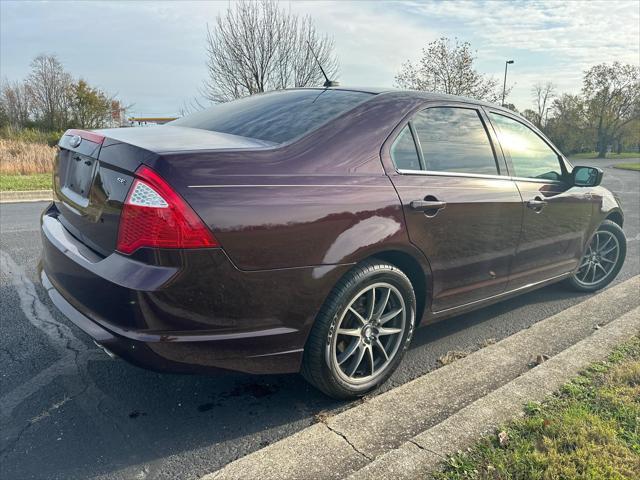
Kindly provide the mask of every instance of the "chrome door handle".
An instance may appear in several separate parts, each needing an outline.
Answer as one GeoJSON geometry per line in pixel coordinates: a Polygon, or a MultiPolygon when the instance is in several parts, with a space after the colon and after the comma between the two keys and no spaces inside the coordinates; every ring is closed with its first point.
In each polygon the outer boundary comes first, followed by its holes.
{"type": "Polygon", "coordinates": [[[527,202],[527,207],[534,210],[534,211],[539,212],[547,205],[547,201],[543,200],[539,197],[537,197],[527,202]]]}
{"type": "Polygon", "coordinates": [[[447,202],[437,201],[415,200],[410,202],[410,208],[413,210],[423,211],[434,210],[439,210],[445,208],[447,202]]]}

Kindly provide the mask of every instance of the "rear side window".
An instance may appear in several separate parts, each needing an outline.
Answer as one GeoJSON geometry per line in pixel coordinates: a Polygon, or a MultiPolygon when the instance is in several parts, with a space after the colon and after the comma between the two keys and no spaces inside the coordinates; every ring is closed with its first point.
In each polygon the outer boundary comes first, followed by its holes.
{"type": "Polygon", "coordinates": [[[533,178],[553,180],[561,180],[562,172],[558,156],[545,141],[526,125],[500,114],[490,113],[491,120],[497,127],[497,134],[503,148],[507,150],[510,155],[516,177],[533,178]]]}
{"type": "Polygon", "coordinates": [[[412,121],[415,130],[417,134],[426,169],[430,171],[497,175],[498,171],[494,153],[484,125],[477,111],[473,109],[452,107],[433,107],[419,112],[412,121]]]}
{"type": "Polygon", "coordinates": [[[420,162],[413,136],[409,127],[408,126],[403,129],[394,142],[391,148],[391,157],[397,169],[414,170],[420,170],[421,168],[420,162]]]}
{"type": "Polygon", "coordinates": [[[302,89],[300,90],[286,90],[251,96],[226,103],[218,104],[204,110],[174,121],[170,125],[203,129],[258,139],[276,143],[284,143],[309,132],[325,123],[332,118],[344,113],[374,96],[370,93],[340,90],[302,89]]]}

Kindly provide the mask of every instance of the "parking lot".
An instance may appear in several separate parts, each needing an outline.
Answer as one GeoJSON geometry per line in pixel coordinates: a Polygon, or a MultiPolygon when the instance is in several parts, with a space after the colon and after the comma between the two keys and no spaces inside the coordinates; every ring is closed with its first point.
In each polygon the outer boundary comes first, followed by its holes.
{"type": "MultiPolygon", "coordinates": [[[[45,203],[3,204],[0,208],[1,221],[0,284],[1,316],[0,357],[0,418],[1,424],[0,477],[9,479],[164,478],[196,478],[313,423],[316,414],[349,406],[323,396],[298,376],[252,376],[237,374],[218,376],[184,376],[148,372],[103,354],[83,333],[56,311],[36,279],[35,270],[40,248],[38,217],[45,203]]],[[[419,330],[403,363],[383,389],[402,384],[437,367],[439,357],[452,350],[469,351],[518,331],[585,299],[558,286],[553,286],[419,330]]],[[[620,196],[625,212],[625,230],[628,240],[627,260],[616,282],[640,273],[640,173],[610,168],[614,161],[575,161],[605,167],[604,185],[620,196]]]]}

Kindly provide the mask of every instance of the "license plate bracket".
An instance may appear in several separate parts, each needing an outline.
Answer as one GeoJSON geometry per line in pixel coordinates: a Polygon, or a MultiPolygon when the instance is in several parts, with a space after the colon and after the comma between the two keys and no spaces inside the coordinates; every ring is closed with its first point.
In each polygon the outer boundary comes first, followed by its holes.
{"type": "Polygon", "coordinates": [[[67,157],[67,163],[66,174],[61,188],[61,192],[74,203],[85,208],[89,203],[89,196],[92,184],[94,179],[98,164],[97,160],[75,153],[67,157]]]}

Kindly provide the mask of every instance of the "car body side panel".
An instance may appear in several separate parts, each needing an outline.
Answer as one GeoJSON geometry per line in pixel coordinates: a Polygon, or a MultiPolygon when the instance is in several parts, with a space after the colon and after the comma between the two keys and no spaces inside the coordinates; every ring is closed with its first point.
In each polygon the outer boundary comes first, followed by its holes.
{"type": "Polygon", "coordinates": [[[513,182],[508,179],[490,179],[404,174],[391,176],[404,206],[407,225],[411,242],[420,248],[429,259],[433,277],[432,310],[437,311],[454,307],[501,293],[505,290],[509,276],[511,263],[519,239],[522,216],[522,204],[520,195],[513,182]],[[446,203],[446,207],[433,216],[427,216],[424,212],[412,210],[409,203],[421,199],[430,196],[446,203]]]}
{"type": "Polygon", "coordinates": [[[211,219],[210,227],[229,256],[240,269],[253,270],[348,263],[358,260],[361,251],[373,245],[390,241],[399,243],[406,239],[403,216],[395,190],[386,176],[370,177],[290,177],[244,177],[242,185],[227,184],[194,189],[188,196],[190,203],[204,218],[211,219]]]}
{"type": "Polygon", "coordinates": [[[583,187],[570,187],[561,182],[551,183],[528,181],[516,181],[517,185],[522,195],[524,204],[533,199],[542,199],[548,203],[539,211],[524,207],[524,212],[522,234],[514,261],[508,289],[517,288],[524,285],[544,280],[573,270],[577,265],[583,253],[583,248],[590,235],[594,203],[590,190],[583,187]]]}
{"type": "Polygon", "coordinates": [[[592,199],[593,211],[591,221],[586,230],[584,237],[584,242],[582,246],[582,252],[585,251],[592,237],[602,222],[608,217],[614,214],[620,217],[621,223],[621,227],[624,222],[624,215],[620,204],[613,194],[607,189],[601,186],[595,187],[581,187],[580,189],[587,195],[591,195],[592,199]]]}

